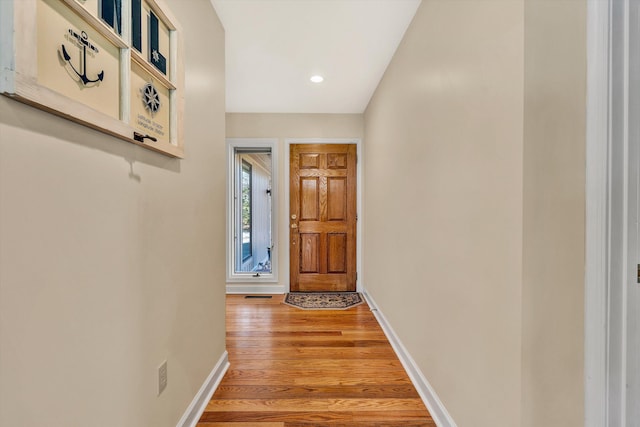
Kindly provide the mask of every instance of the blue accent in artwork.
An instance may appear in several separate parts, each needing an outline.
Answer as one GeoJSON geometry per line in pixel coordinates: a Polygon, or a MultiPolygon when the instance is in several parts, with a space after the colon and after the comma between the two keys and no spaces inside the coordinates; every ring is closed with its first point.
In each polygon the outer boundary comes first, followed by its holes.
{"type": "Polygon", "coordinates": [[[149,61],[159,70],[164,74],[166,74],[166,58],[160,53],[159,48],[159,21],[156,15],[152,12],[150,12],[149,27],[149,61]]]}
{"type": "Polygon", "coordinates": [[[142,11],[141,0],[132,0],[131,3],[132,33],[132,45],[138,52],[142,52],[142,11]]]}
{"type": "Polygon", "coordinates": [[[101,0],[101,18],[119,34],[121,34],[122,22],[122,13],[121,0],[101,0]]]}

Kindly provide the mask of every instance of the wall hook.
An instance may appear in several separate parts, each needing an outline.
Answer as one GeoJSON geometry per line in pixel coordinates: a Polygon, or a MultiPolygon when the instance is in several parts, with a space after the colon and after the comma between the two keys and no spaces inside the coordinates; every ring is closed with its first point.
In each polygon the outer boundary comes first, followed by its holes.
{"type": "Polygon", "coordinates": [[[154,137],[147,134],[148,135],[144,135],[140,133],[134,131],[134,133],[133,137],[136,141],[144,143],[144,139],[149,139],[154,142],[157,142],[157,138],[154,137]]]}

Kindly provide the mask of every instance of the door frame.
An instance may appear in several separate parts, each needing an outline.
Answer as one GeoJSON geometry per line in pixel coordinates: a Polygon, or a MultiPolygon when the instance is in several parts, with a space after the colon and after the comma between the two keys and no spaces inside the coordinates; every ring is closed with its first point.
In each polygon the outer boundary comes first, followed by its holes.
{"type": "Polygon", "coordinates": [[[629,0],[587,0],[587,100],[586,187],[585,314],[584,374],[585,386],[585,427],[624,427],[628,418],[626,382],[631,371],[638,366],[628,365],[628,283],[633,278],[635,263],[635,242],[627,237],[633,226],[635,207],[638,203],[636,190],[637,164],[632,158],[638,155],[640,143],[636,138],[629,138],[629,0]]]}
{"type": "Polygon", "coordinates": [[[289,225],[290,185],[290,146],[293,144],[355,144],[357,153],[356,176],[356,207],[358,219],[356,226],[356,269],[357,273],[356,292],[363,292],[362,251],[362,228],[363,220],[362,197],[363,193],[362,170],[362,143],[361,138],[286,138],[284,150],[284,205],[286,208],[286,215],[282,216],[281,225],[287,229],[287,243],[284,247],[284,251],[283,255],[286,264],[284,267],[288,278],[285,284],[285,292],[290,292],[290,251],[291,233],[289,225]]]}
{"type": "Polygon", "coordinates": [[[608,319],[609,259],[609,230],[610,226],[609,213],[610,174],[609,157],[611,142],[609,125],[610,107],[609,99],[610,69],[610,19],[611,1],[589,0],[587,4],[587,98],[586,165],[585,293],[585,313],[584,317],[585,337],[584,350],[585,410],[585,427],[607,427],[608,399],[608,347],[607,340],[609,325],[608,319]]]}

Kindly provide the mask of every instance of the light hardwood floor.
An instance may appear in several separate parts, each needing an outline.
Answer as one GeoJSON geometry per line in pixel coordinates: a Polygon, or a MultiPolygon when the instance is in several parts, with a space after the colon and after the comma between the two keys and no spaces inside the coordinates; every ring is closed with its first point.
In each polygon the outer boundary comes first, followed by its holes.
{"type": "Polygon", "coordinates": [[[311,311],[294,308],[284,304],[282,295],[275,295],[270,299],[246,299],[240,295],[229,295],[227,299],[227,346],[231,366],[198,423],[197,427],[323,427],[327,426],[362,427],[434,427],[434,423],[366,303],[346,310],[311,311]]]}

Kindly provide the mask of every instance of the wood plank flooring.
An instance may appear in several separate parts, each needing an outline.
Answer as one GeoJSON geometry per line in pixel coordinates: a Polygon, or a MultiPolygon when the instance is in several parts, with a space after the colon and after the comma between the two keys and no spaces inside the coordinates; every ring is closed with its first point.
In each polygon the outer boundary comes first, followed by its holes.
{"type": "Polygon", "coordinates": [[[412,384],[368,306],[364,304],[345,310],[314,311],[297,309],[283,303],[283,295],[275,295],[270,299],[246,299],[241,295],[229,295],[227,299],[227,347],[231,366],[205,410],[197,427],[432,427],[436,426],[412,384]]]}

